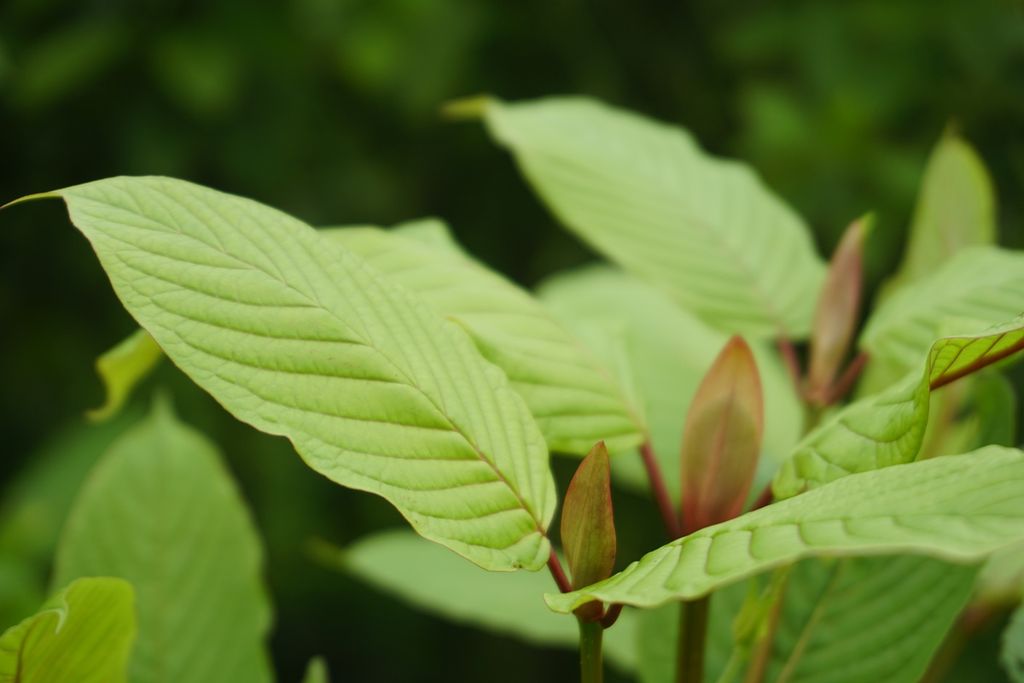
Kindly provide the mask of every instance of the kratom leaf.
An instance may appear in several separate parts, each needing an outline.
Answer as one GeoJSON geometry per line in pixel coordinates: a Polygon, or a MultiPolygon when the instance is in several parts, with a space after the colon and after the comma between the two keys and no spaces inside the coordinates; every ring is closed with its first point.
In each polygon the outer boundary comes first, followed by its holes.
{"type": "Polygon", "coordinates": [[[287,436],[312,468],[340,484],[381,495],[395,505],[417,531],[491,570],[538,569],[546,562],[550,549],[545,533],[556,503],[544,441],[521,399],[509,387],[504,374],[480,358],[468,337],[416,298],[298,220],[256,202],[167,178],[115,178],[77,186],[40,196],[64,198],[72,221],[89,239],[124,305],[176,364],[238,418],[268,433],[287,436]]]}
{"type": "Polygon", "coordinates": [[[976,335],[938,339],[932,344],[922,375],[911,376],[886,391],[848,405],[806,436],[796,447],[774,479],[773,491],[776,499],[784,499],[846,475],[912,461],[918,456],[928,419],[931,387],[938,388],[1007,357],[1024,348],[1024,320],[1018,319],[976,335]]]}
{"type": "Polygon", "coordinates": [[[262,557],[259,539],[238,492],[212,443],[176,420],[167,407],[159,405],[150,416],[119,439],[95,467],[75,502],[57,552],[55,581],[59,584],[81,576],[104,575],[120,577],[136,585],[139,637],[131,662],[131,683],[220,683],[226,681],[265,682],[273,680],[264,643],[271,621],[270,606],[260,576],[262,557]]]}
{"type": "Polygon", "coordinates": [[[326,662],[322,657],[316,657],[310,661],[303,679],[303,683],[329,683],[329,673],[326,662]]]}
{"type": "Polygon", "coordinates": [[[1003,549],[990,556],[982,566],[977,579],[974,600],[985,605],[1007,606],[1019,603],[1024,592],[1024,543],[1003,549]]]}
{"type": "MultiPolygon", "coordinates": [[[[695,391],[729,336],[712,329],[674,303],[666,294],[629,275],[608,266],[590,266],[559,275],[541,285],[538,297],[615,372],[631,401],[646,418],[653,446],[673,500],[679,502],[680,480],[679,456],[685,418],[695,391]]],[[[774,350],[754,343],[752,347],[761,378],[765,401],[765,429],[761,462],[764,469],[755,486],[762,486],[799,440],[804,413],[791,381],[774,350]]],[[[619,482],[641,491],[647,491],[647,476],[639,458],[624,454],[612,460],[613,473],[619,482]]]]}
{"type": "MultiPolygon", "coordinates": [[[[406,530],[394,530],[371,535],[344,549],[338,550],[325,546],[318,548],[317,556],[327,564],[343,570],[373,586],[423,610],[458,623],[521,639],[532,644],[575,649],[578,645],[578,631],[575,619],[554,614],[544,606],[543,595],[555,586],[548,573],[482,573],[453,554],[426,542],[406,530]]],[[[613,627],[605,632],[604,642],[605,652],[618,667],[630,670],[635,666],[634,637],[634,614],[627,610],[622,613],[613,627]]]]}
{"type": "Polygon", "coordinates": [[[981,328],[1015,318],[1024,310],[1024,253],[1004,250],[994,247],[973,247],[960,252],[930,275],[919,279],[896,291],[879,306],[869,319],[860,339],[860,346],[875,358],[880,358],[910,370],[935,338],[948,333],[950,324],[959,326],[958,332],[981,328]]]}
{"type": "Polygon", "coordinates": [[[652,552],[612,577],[582,590],[545,597],[554,610],[567,613],[592,600],[650,607],[672,600],[692,600],[753,574],[813,556],[857,556],[907,553],[932,556],[952,561],[973,562],[1024,538],[1024,497],[1018,495],[1024,482],[1024,451],[991,446],[968,455],[949,456],[848,476],[797,497],[773,504],[682,538],[652,552]]]}
{"type": "Polygon", "coordinates": [[[535,300],[525,291],[466,256],[449,236],[446,245],[439,234],[444,224],[425,222],[405,225],[398,234],[371,228],[344,228],[323,230],[328,238],[360,256],[392,281],[416,293],[438,313],[459,323],[473,339],[480,353],[507,373],[513,389],[525,399],[551,450],[585,455],[596,442],[603,439],[613,451],[636,447],[642,440],[643,425],[624,400],[610,373],[535,300]]]}
{"type": "Polygon", "coordinates": [[[90,420],[101,421],[108,419],[120,411],[135,386],[152,370],[163,355],[161,349],[145,330],[138,330],[100,356],[96,363],[97,371],[104,383],[106,391],[106,398],[103,405],[86,413],[90,420]]]}
{"type": "Polygon", "coordinates": [[[1004,669],[1013,683],[1024,683],[1024,607],[1019,607],[1014,613],[1009,624],[1003,634],[1001,658],[1004,669]]]}
{"type": "Polygon", "coordinates": [[[948,132],[938,142],[931,155],[925,170],[902,264],[895,281],[904,283],[916,280],[931,273],[965,247],[996,243],[997,229],[995,211],[995,193],[992,181],[981,160],[971,146],[956,134],[948,132]]]}
{"type": "Polygon", "coordinates": [[[58,593],[36,614],[4,632],[0,639],[0,683],[125,683],[128,661],[136,631],[132,586],[125,581],[113,578],[86,578],[74,582],[58,593]]]}
{"type": "Polygon", "coordinates": [[[974,566],[960,566],[925,557],[896,556],[834,560],[809,560],[799,563],[788,578],[784,603],[766,680],[783,683],[917,683],[968,599],[977,570],[974,566]]]}
{"type": "Polygon", "coordinates": [[[478,106],[493,137],[514,154],[525,176],[567,227],[628,270],[665,288],[678,302],[718,329],[751,337],[804,336],[809,332],[817,293],[824,275],[824,265],[814,251],[810,233],[801,219],[768,189],[745,165],[707,156],[685,131],[589,99],[572,97],[508,104],[489,99],[478,106]]]}

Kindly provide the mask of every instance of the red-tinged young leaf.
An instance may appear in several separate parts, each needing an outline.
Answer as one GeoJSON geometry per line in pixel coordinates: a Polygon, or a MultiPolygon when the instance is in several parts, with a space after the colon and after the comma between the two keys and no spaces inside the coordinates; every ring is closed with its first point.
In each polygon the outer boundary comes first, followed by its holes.
{"type": "Polygon", "coordinates": [[[561,536],[567,561],[571,572],[573,590],[607,578],[613,572],[616,553],[616,541],[610,483],[610,465],[608,451],[602,440],[596,444],[580,464],[566,492],[561,519],[561,536]]]}
{"type": "Polygon", "coordinates": [[[749,493],[755,473],[763,434],[763,399],[761,383],[755,360],[750,348],[742,338],[734,336],[725,345],[696,392],[686,419],[682,451],[683,525],[686,534],[738,516],[749,493]]]}
{"type": "Polygon", "coordinates": [[[846,355],[856,327],[862,297],[864,244],[873,219],[868,215],[853,222],[847,229],[833,255],[819,299],[815,317],[811,342],[807,394],[810,399],[820,404],[829,404],[837,374],[846,355]]]}

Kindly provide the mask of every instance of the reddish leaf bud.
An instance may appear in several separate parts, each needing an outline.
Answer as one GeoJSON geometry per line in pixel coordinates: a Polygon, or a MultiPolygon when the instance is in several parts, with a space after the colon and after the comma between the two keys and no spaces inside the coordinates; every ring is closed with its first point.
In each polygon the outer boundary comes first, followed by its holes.
{"type": "Polygon", "coordinates": [[[734,336],[726,344],[704,378],[693,399],[686,419],[682,452],[683,528],[686,533],[738,516],[750,491],[758,461],[763,433],[763,399],[761,383],[755,360],[750,348],[742,338],[734,336]]]}
{"type": "Polygon", "coordinates": [[[811,339],[807,394],[810,400],[823,405],[829,402],[832,388],[841,365],[846,356],[856,325],[859,313],[863,283],[863,260],[864,244],[873,220],[870,214],[855,221],[848,227],[834,253],[819,297],[811,339]]]}
{"type": "Polygon", "coordinates": [[[561,519],[561,538],[572,578],[572,589],[578,589],[606,578],[613,572],[616,553],[616,540],[610,482],[610,460],[605,444],[602,440],[596,444],[580,464],[566,492],[561,519]]]}

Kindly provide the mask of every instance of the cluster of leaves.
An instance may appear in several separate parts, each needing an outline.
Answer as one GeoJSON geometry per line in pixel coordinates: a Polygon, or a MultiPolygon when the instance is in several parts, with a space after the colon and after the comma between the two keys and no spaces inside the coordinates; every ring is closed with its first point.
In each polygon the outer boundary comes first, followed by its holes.
{"type": "MultiPolygon", "coordinates": [[[[1024,346],[1024,324],[1016,319],[1024,294],[1021,255],[993,246],[992,198],[974,154],[958,138],[944,138],[931,162],[904,265],[855,342],[871,359],[856,402],[834,408],[856,319],[857,253],[869,231],[860,221],[828,267],[816,254],[804,222],[742,165],[708,157],[685,132],[589,100],[558,98],[512,105],[486,99],[456,104],[451,112],[482,117],[562,223],[615,263],[565,274],[544,285],[536,298],[472,260],[436,220],[407,224],[390,231],[367,227],[313,229],[295,218],[249,200],[168,178],[113,178],[34,196],[63,198],[73,224],[88,238],[122,303],[143,329],[100,361],[111,391],[100,415],[115,414],[132,386],[163,354],[242,422],[288,439],[309,467],[343,486],[378,494],[393,504],[419,534],[456,554],[394,531],[323,558],[441,614],[555,645],[573,642],[573,621],[545,613],[539,596],[552,587],[543,575],[518,572],[558,564],[550,530],[557,499],[548,453],[587,457],[568,491],[561,527],[573,588],[546,598],[550,608],[592,621],[623,605],[653,609],[624,611],[607,635],[611,660],[651,682],[671,679],[673,629],[663,628],[666,603],[700,600],[712,593],[707,676],[733,676],[744,668],[783,680],[917,680],[969,599],[991,610],[1016,602],[1024,579],[1013,546],[1024,541],[1024,452],[990,443],[1009,443],[1005,388],[994,374],[932,395],[933,391],[1012,355],[1024,346]],[[683,507],[688,532],[613,575],[611,508],[584,489],[607,489],[607,447],[620,485],[645,489],[652,468],[666,473],[664,509],[683,507]],[[790,384],[785,349],[811,336],[808,380],[790,384]],[[756,417],[722,431],[707,407],[722,402],[756,417]],[[777,502],[738,516],[748,492],[769,484],[777,502]],[[700,447],[700,434],[722,435],[727,445],[714,463],[700,447]],[[735,393],[723,392],[717,377],[731,377],[735,393]],[[970,566],[991,556],[987,572],[970,566]]],[[[88,632],[111,637],[110,658],[80,665],[104,680],[152,680],[172,669],[174,680],[271,680],[263,643],[270,620],[255,532],[212,446],[158,405],[152,415],[113,444],[78,495],[56,553],[58,604],[7,632],[13,671],[49,666],[53,645],[32,640],[40,630],[70,639],[74,619],[118,619],[117,625],[88,632]]],[[[1020,647],[1017,628],[1007,640],[1009,657],[1020,647]]]]}

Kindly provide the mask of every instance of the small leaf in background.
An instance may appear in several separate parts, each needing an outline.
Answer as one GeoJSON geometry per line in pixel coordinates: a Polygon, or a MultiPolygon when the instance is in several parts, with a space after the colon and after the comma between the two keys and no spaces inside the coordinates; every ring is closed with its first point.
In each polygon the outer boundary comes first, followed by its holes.
{"type": "Polygon", "coordinates": [[[1013,683],[1024,683],[1024,607],[1019,607],[1013,614],[1009,623],[1003,634],[1001,656],[1003,667],[1013,683]]]}
{"type": "Polygon", "coordinates": [[[303,683],[329,683],[330,681],[328,668],[325,660],[321,657],[316,657],[310,661],[303,679],[303,683]]]}
{"type": "Polygon", "coordinates": [[[872,558],[806,560],[797,564],[788,579],[774,647],[765,680],[783,683],[917,683],[969,599],[977,569],[919,556],[887,556],[872,558]]]}
{"type": "MultiPolygon", "coordinates": [[[[341,550],[323,544],[316,549],[315,556],[327,566],[339,569],[419,609],[453,622],[511,637],[536,645],[575,650],[578,646],[578,631],[576,620],[553,612],[546,607],[541,596],[555,586],[547,572],[498,573],[482,571],[443,548],[425,541],[408,530],[399,529],[373,534],[341,550]]],[[[625,609],[613,627],[604,632],[604,647],[610,661],[623,671],[631,671],[636,665],[634,613],[625,609]]]]}
{"type": "Polygon", "coordinates": [[[922,375],[910,375],[886,391],[847,405],[810,433],[801,441],[776,475],[772,483],[775,499],[784,499],[846,475],[912,461],[919,456],[929,417],[931,391],[1000,361],[1024,349],[1024,319],[1018,318],[975,335],[942,338],[934,341],[928,354],[922,375]]]}
{"type": "Polygon", "coordinates": [[[4,632],[0,638],[0,680],[19,683],[125,683],[129,657],[136,634],[133,587],[124,580],[113,578],[83,578],[72,583],[58,593],[36,614],[4,632]]]}
{"type": "Polygon", "coordinates": [[[128,409],[105,423],[93,425],[77,420],[73,425],[58,431],[53,438],[29,455],[23,468],[14,474],[0,492],[0,624],[11,623],[30,615],[47,595],[46,579],[49,575],[55,547],[76,493],[92,467],[113,441],[130,425],[138,419],[140,410],[128,409]]]}
{"type": "Polygon", "coordinates": [[[860,348],[870,353],[872,358],[892,363],[906,371],[913,368],[921,354],[925,353],[934,339],[954,332],[958,334],[1011,320],[1024,311],[1024,252],[1006,250],[991,246],[975,246],[960,251],[943,265],[896,291],[875,309],[866,324],[859,341],[860,348]]]}
{"type": "Polygon", "coordinates": [[[586,455],[595,442],[604,439],[613,453],[640,445],[645,427],[614,381],[611,373],[536,300],[526,291],[467,256],[439,220],[406,224],[391,232],[373,228],[330,228],[321,230],[321,235],[358,255],[392,281],[415,293],[440,315],[456,321],[468,333],[484,357],[507,373],[513,389],[525,400],[552,451],[586,455]]]}
{"type": "Polygon", "coordinates": [[[995,244],[997,238],[996,203],[993,183],[981,159],[968,143],[953,132],[947,131],[938,142],[929,159],[921,184],[914,216],[908,236],[904,259],[896,278],[897,282],[911,282],[929,274],[964,248],[977,245],[995,244]]]}
{"type": "Polygon", "coordinates": [[[783,335],[797,339],[809,334],[815,301],[807,293],[819,291],[825,271],[804,221],[762,183],[748,167],[734,161],[715,158],[702,151],[686,131],[582,97],[553,97],[516,103],[477,99],[474,111],[484,119],[493,138],[512,152],[527,179],[565,225],[610,259],[639,276],[667,290],[684,307],[721,331],[765,339],[783,335]]]}
{"type": "Polygon", "coordinates": [[[810,344],[810,355],[807,392],[810,398],[822,404],[829,403],[829,394],[848,351],[859,317],[863,285],[864,244],[871,229],[873,217],[869,215],[856,220],[848,227],[834,253],[818,301],[810,344]]]}
{"type": "Polygon", "coordinates": [[[756,363],[750,348],[741,337],[734,336],[724,346],[698,388],[686,416],[681,458],[682,506],[682,528],[688,533],[737,516],[741,513],[751,488],[757,468],[764,428],[764,407],[761,383],[756,363]]]}
{"type": "Polygon", "coordinates": [[[140,329],[100,356],[96,363],[97,371],[103,381],[106,391],[106,398],[104,404],[86,414],[91,421],[105,421],[120,411],[135,386],[151,372],[163,355],[161,349],[145,330],[140,329]]]}
{"type": "Polygon", "coordinates": [[[1024,482],[1024,451],[991,446],[970,454],[949,456],[848,476],[793,498],[776,503],[674,541],[650,553],[617,574],[583,590],[544,596],[553,609],[566,614],[593,600],[651,608],[671,600],[693,600],[746,577],[808,557],[909,554],[931,556],[958,562],[975,562],[1000,549],[1024,540],[1024,498],[1019,494],[1024,482]]]}
{"type": "Polygon", "coordinates": [[[163,683],[167,681],[189,681],[193,683],[268,682],[273,679],[264,642],[271,623],[271,609],[261,577],[262,549],[250,516],[216,449],[206,439],[177,420],[167,407],[159,404],[150,416],[122,436],[101,459],[77,497],[58,549],[55,572],[58,585],[81,576],[105,575],[125,578],[135,586],[140,631],[131,662],[131,683],[163,683]]]}
{"type": "Polygon", "coordinates": [[[420,534],[453,549],[483,567],[494,570],[539,569],[551,553],[546,531],[557,502],[545,442],[531,414],[501,371],[481,358],[466,333],[436,315],[422,300],[379,274],[355,254],[333,244],[303,222],[256,202],[175,179],[119,177],[31,197],[64,198],[73,224],[88,238],[123,304],[178,367],[239,419],[267,433],[288,437],[309,466],[339,484],[379,494],[398,508],[420,534]]]}
{"type": "Polygon", "coordinates": [[[574,588],[580,588],[608,577],[614,569],[617,545],[611,491],[609,455],[604,443],[599,441],[579,465],[566,491],[561,516],[561,537],[574,588]]]}

